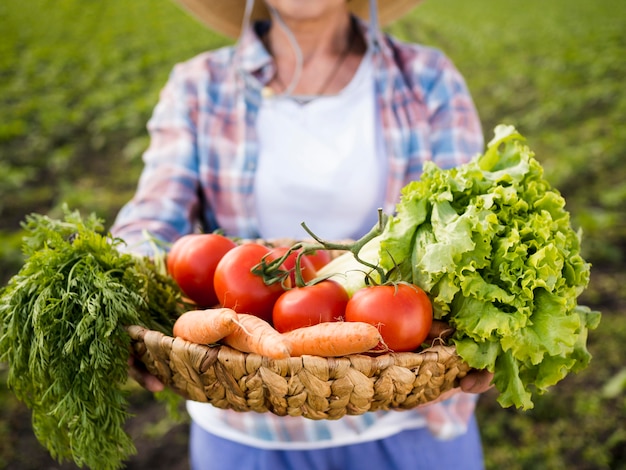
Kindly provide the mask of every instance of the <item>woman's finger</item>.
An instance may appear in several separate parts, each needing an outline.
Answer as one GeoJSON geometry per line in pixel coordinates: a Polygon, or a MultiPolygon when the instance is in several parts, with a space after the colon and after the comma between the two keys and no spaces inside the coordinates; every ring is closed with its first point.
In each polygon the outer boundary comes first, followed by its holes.
{"type": "Polygon", "coordinates": [[[469,393],[483,393],[493,386],[492,382],[494,375],[493,373],[486,370],[474,370],[460,380],[460,384],[462,391],[469,393]]]}
{"type": "Polygon", "coordinates": [[[129,369],[129,376],[132,378],[144,388],[148,390],[153,393],[158,392],[163,390],[165,386],[158,378],[150,374],[144,369],[141,366],[137,365],[137,361],[132,356],[128,359],[129,369]]]}

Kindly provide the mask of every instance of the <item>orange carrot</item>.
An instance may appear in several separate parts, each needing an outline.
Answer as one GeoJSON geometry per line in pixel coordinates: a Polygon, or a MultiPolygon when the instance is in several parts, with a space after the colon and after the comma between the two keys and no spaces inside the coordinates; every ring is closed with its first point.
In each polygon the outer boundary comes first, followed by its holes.
{"type": "Polygon", "coordinates": [[[173,332],[174,336],[199,344],[210,344],[219,341],[237,328],[237,320],[238,316],[236,312],[228,308],[213,308],[215,309],[197,310],[193,310],[183,313],[176,321],[173,327],[173,332]]]}
{"type": "Polygon", "coordinates": [[[238,314],[237,328],[227,336],[223,338],[222,342],[242,352],[254,353],[274,359],[282,359],[290,356],[290,343],[266,321],[256,316],[243,313],[238,314]]]}
{"type": "Polygon", "coordinates": [[[283,334],[292,345],[291,356],[312,355],[330,357],[362,353],[371,350],[383,341],[378,329],[369,323],[361,322],[323,322],[318,324],[292,330],[283,334]]]}

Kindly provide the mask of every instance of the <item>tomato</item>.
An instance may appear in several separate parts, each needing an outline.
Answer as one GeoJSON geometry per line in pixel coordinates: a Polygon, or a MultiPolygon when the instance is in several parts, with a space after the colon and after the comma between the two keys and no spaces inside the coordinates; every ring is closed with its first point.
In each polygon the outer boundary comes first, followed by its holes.
{"type": "Polygon", "coordinates": [[[269,322],[272,320],[272,311],[274,304],[280,295],[285,291],[285,287],[289,287],[289,280],[284,288],[280,282],[269,285],[266,285],[262,277],[253,273],[252,269],[266,256],[269,261],[276,258],[270,252],[270,248],[256,243],[245,243],[227,252],[217,265],[214,278],[214,287],[218,298],[221,305],[232,309],[239,313],[246,313],[255,315],[269,322]]]}
{"type": "Polygon", "coordinates": [[[355,292],[346,306],[345,320],[350,321],[363,321],[379,327],[383,339],[388,348],[394,351],[412,351],[418,348],[425,340],[429,332],[433,319],[432,305],[426,293],[417,286],[404,283],[394,285],[374,286],[366,287],[355,292]]]}
{"type": "Polygon", "coordinates": [[[183,236],[175,241],[172,245],[166,257],[166,265],[168,273],[174,278],[174,274],[176,263],[180,255],[183,251],[183,246],[196,238],[196,234],[192,235],[187,235],[183,236]]]}
{"type": "Polygon", "coordinates": [[[190,234],[182,237],[174,243],[166,259],[167,268],[170,275],[176,282],[186,296],[201,307],[211,307],[216,305],[218,301],[213,285],[213,277],[218,263],[225,253],[236,247],[236,243],[227,237],[217,234],[190,234]]]}
{"type": "Polygon", "coordinates": [[[317,250],[317,251],[304,255],[305,258],[311,262],[315,271],[319,271],[320,269],[331,261],[332,257],[329,251],[325,250],[317,250]]]}
{"type": "Polygon", "coordinates": [[[293,288],[282,294],[275,303],[272,316],[274,328],[280,332],[286,332],[294,329],[319,323],[337,321],[343,318],[349,298],[347,293],[341,285],[331,280],[325,280],[316,284],[293,288]]]}
{"type": "MultiPolygon", "coordinates": [[[[300,256],[300,266],[302,278],[304,282],[310,281],[316,277],[316,270],[312,262],[305,256],[300,256]]],[[[296,273],[295,271],[297,258],[299,253],[298,251],[292,251],[282,264],[287,272],[288,270],[290,274],[290,281],[292,286],[296,286],[296,273]]],[[[285,246],[280,246],[271,249],[271,254],[277,259],[284,256],[290,248],[285,246]]]]}

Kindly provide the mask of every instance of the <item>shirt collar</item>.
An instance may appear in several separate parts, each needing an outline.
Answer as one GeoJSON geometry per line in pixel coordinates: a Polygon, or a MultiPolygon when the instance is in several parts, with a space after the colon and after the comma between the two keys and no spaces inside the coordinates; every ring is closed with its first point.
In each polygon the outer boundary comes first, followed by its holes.
{"type": "Polygon", "coordinates": [[[274,64],[273,59],[260,38],[269,28],[269,22],[257,22],[252,25],[247,25],[243,30],[236,47],[236,53],[239,67],[242,72],[247,75],[251,75],[258,79],[263,86],[270,81],[274,73],[274,64]]]}
{"type": "MultiPolygon", "coordinates": [[[[239,69],[246,75],[253,76],[258,80],[262,86],[268,83],[275,73],[275,67],[273,59],[260,38],[266,33],[270,26],[269,21],[261,21],[250,25],[246,25],[243,29],[236,46],[236,53],[239,69]]],[[[383,50],[384,41],[382,41],[382,33],[375,25],[371,25],[359,18],[355,17],[356,24],[366,41],[369,49],[372,49],[373,54],[383,50]]]]}

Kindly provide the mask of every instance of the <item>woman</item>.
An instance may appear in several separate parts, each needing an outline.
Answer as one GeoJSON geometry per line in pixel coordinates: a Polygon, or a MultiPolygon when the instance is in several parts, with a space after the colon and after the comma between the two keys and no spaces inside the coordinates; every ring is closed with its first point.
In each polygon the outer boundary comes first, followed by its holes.
{"type": "MultiPolygon", "coordinates": [[[[419,177],[424,161],[432,160],[442,167],[456,166],[482,151],[483,141],[479,119],[462,77],[442,53],[424,46],[405,44],[382,33],[378,25],[390,23],[414,6],[418,1],[381,1],[378,9],[375,0],[238,0],[178,0],[211,28],[239,39],[235,45],[202,54],[175,67],[149,123],[151,143],[144,156],[146,165],[135,196],[121,211],[111,231],[126,240],[130,249],[140,250],[144,230],[168,242],[195,230],[223,230],[227,235],[251,238],[300,238],[306,235],[299,225],[303,221],[325,239],[359,238],[376,223],[378,207],[391,214],[404,184],[419,177]]],[[[188,402],[191,419],[190,456],[193,469],[336,469],[482,468],[482,452],[473,412],[477,395],[455,390],[444,401],[404,412],[375,412],[328,421],[221,410],[202,403],[188,402]]],[[[487,389],[492,376],[484,371],[467,375],[460,387],[467,392],[481,392],[487,389]]]]}

